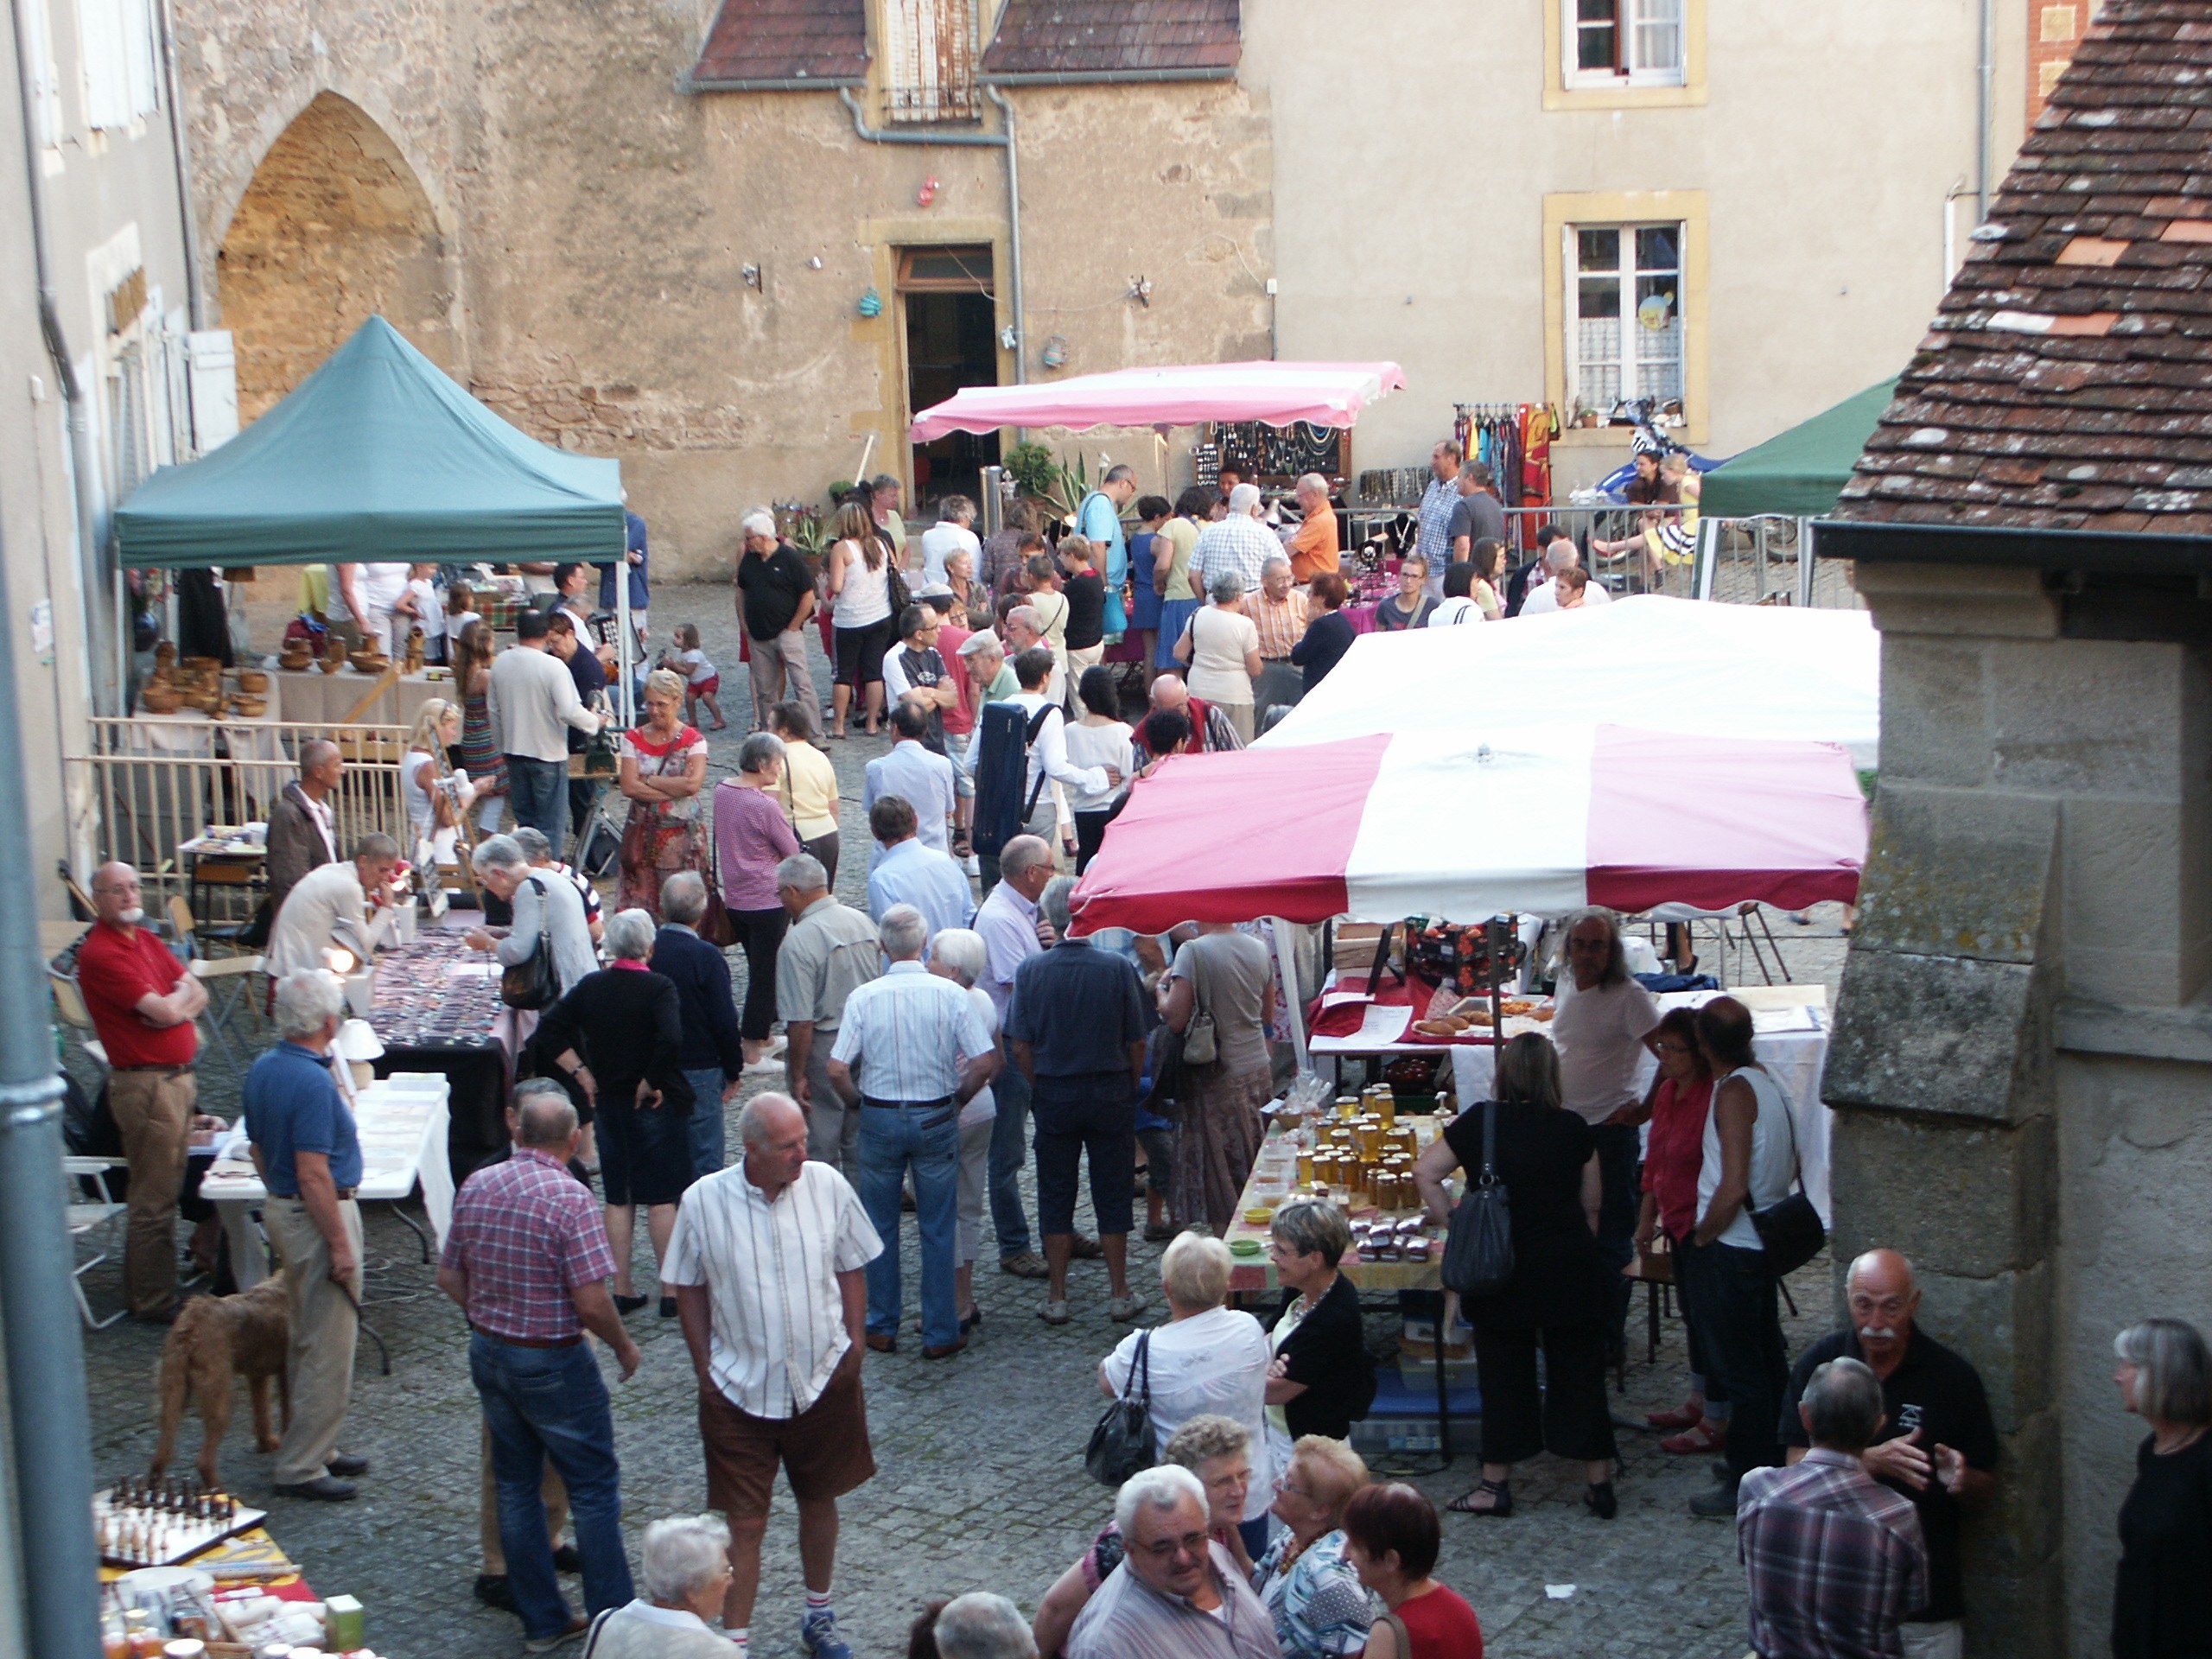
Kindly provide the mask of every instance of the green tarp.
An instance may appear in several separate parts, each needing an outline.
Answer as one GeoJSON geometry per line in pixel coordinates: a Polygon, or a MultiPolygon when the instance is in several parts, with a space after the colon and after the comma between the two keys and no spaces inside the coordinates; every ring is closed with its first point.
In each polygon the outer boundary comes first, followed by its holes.
{"type": "Polygon", "coordinates": [[[604,560],[620,556],[626,532],[618,461],[569,454],[527,437],[475,400],[378,316],[367,321],[304,383],[240,434],[199,461],[159,469],[116,513],[120,563],[126,568],[258,565],[378,561],[423,563],[604,560]]]}
{"type": "Polygon", "coordinates": [[[1711,518],[1742,518],[1767,514],[1791,517],[1820,517],[1830,512],[1894,391],[1895,378],[1866,391],[1756,447],[1733,457],[1702,478],[1701,513],[1711,518]]]}

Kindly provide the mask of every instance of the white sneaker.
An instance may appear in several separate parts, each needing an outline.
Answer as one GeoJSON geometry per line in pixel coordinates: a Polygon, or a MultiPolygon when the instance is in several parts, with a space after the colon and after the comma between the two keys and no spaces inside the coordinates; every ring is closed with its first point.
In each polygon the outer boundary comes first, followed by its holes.
{"type": "Polygon", "coordinates": [[[980,878],[980,861],[978,855],[971,853],[966,856],[963,861],[963,868],[965,874],[970,877],[980,878]]]}
{"type": "Polygon", "coordinates": [[[1068,1301],[1065,1300],[1048,1300],[1039,1312],[1039,1318],[1049,1325],[1060,1325],[1069,1323],[1071,1317],[1068,1301]]]}
{"type": "Polygon", "coordinates": [[[1134,1295],[1109,1300],[1109,1319],[1116,1322],[1131,1322],[1147,1306],[1144,1298],[1134,1295]]]}

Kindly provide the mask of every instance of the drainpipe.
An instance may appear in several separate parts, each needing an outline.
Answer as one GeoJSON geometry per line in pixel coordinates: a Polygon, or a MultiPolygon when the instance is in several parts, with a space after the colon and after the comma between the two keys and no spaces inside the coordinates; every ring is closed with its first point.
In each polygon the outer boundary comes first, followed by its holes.
{"type": "MultiPolygon", "coordinates": [[[[27,203],[33,254],[41,333],[64,399],[80,566],[87,562],[95,572],[105,563],[98,536],[99,506],[93,469],[98,452],[92,438],[87,391],[75,372],[60,321],[47,235],[41,139],[37,130],[35,77],[22,6],[39,0],[12,0],[10,19],[18,71],[18,91],[25,156],[27,203]]],[[[119,609],[112,623],[120,634],[126,626],[119,609]]],[[[103,584],[96,580],[85,585],[98,593],[103,584]]]]}
{"type": "Polygon", "coordinates": [[[162,0],[158,15],[172,143],[173,158],[185,270],[189,327],[195,331],[206,327],[195,214],[188,184],[188,156],[175,42],[174,9],[170,0],[162,0]]]}
{"type": "Polygon", "coordinates": [[[1993,137],[1994,79],[1995,0],[1981,0],[1980,10],[1977,86],[1976,176],[1975,189],[1978,226],[1988,222],[1993,167],[1993,137]]]}
{"type": "Polygon", "coordinates": [[[1016,384],[1026,384],[1027,333],[1022,280],[1022,248],[1015,117],[1012,105],[994,86],[986,84],[982,89],[1004,116],[1004,130],[1001,132],[957,133],[887,131],[868,127],[862,105],[849,86],[839,86],[839,97],[850,112],[856,137],[871,143],[1000,149],[1006,154],[1008,189],[1009,274],[1013,319],[1017,344],[1015,353],[1016,384]]]}

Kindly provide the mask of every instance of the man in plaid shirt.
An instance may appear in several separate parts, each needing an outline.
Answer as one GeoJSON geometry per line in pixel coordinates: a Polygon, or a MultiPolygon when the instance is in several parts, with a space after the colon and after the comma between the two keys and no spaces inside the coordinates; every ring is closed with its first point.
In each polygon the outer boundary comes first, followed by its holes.
{"type": "Polygon", "coordinates": [[[1928,1558],[1917,1511],[1910,1500],[1867,1477],[1859,1459],[1884,1422],[1882,1385],[1863,1362],[1840,1357],[1816,1369],[1804,1390],[1799,1408],[1813,1446],[1795,1466],[1751,1470],[1739,1483],[1737,1527],[1750,1590],[1750,1644],[1764,1659],[1896,1659],[1903,1653],[1900,1623],[1928,1599],[1928,1558]]]}
{"type": "Polygon", "coordinates": [[[622,1325],[607,1288],[616,1268],[596,1198],[567,1168],[581,1137],[575,1112],[558,1084],[540,1078],[518,1086],[515,1104],[516,1145],[511,1160],[472,1173],[458,1192],[438,1274],[438,1286],[465,1309],[471,1327],[470,1364],[491,1440],[500,1534],[511,1593],[524,1624],[526,1650],[545,1652],[586,1629],[587,1619],[573,1616],[558,1587],[540,1478],[550,1459],[569,1490],[589,1611],[625,1605],[634,1595],[620,1522],[619,1475],[607,1391],[583,1332],[588,1327],[613,1351],[625,1382],[638,1370],[640,1352],[622,1325]]]}

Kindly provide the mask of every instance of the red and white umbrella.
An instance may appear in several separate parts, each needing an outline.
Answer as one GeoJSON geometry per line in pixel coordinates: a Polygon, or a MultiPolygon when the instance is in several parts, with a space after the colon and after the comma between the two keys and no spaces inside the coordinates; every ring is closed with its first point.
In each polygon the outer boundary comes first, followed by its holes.
{"type": "Polygon", "coordinates": [[[1005,427],[1089,429],[1103,426],[1138,427],[1255,422],[1281,427],[1302,422],[1329,428],[1350,428],[1365,404],[1405,385],[1402,372],[1395,362],[1262,362],[1131,368],[1023,385],[968,387],[914,416],[910,429],[912,442],[925,443],[956,430],[985,434],[1005,427]]]}
{"type": "Polygon", "coordinates": [[[1555,916],[1589,903],[1633,913],[1669,902],[1715,910],[1756,899],[1792,909],[1855,897],[1868,843],[1867,810],[1849,754],[1833,743],[1745,741],[1598,724],[1472,736],[1424,731],[1171,759],[1137,785],[1073,895],[1079,931],[1117,926],[1156,933],[1185,920],[1242,921],[1268,916],[1308,924],[1339,916],[1383,923],[1416,913],[1468,923],[1516,911],[1555,916]]]}

